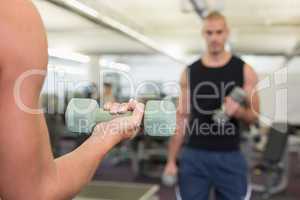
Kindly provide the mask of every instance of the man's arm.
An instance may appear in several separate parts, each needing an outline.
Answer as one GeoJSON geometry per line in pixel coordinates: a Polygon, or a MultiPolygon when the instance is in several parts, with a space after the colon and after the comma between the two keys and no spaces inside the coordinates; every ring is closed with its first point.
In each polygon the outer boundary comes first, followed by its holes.
{"type": "MultiPolygon", "coordinates": [[[[1,26],[0,33],[0,89],[1,93],[0,100],[0,112],[1,116],[0,125],[0,139],[1,143],[0,148],[0,198],[12,200],[26,199],[37,200],[55,200],[70,199],[78,193],[84,185],[90,181],[98,165],[106,153],[116,144],[124,138],[124,134],[117,134],[118,131],[125,132],[129,135],[135,131],[130,126],[125,129],[119,130],[106,128],[102,129],[97,129],[89,139],[76,150],[54,161],[51,151],[47,127],[44,119],[43,114],[34,114],[24,110],[24,105],[32,109],[39,109],[39,95],[44,81],[44,77],[36,72],[46,72],[48,54],[47,53],[47,39],[41,19],[36,10],[30,1],[24,0],[2,0],[0,10],[0,22],[1,26]],[[29,76],[22,81],[19,90],[20,92],[19,99],[16,99],[15,87],[17,82],[26,72],[29,76]]],[[[129,118],[123,118],[128,124],[137,125],[141,120],[143,112],[141,111],[129,118]]],[[[123,119],[119,119],[108,123],[100,124],[99,127],[109,127],[115,123],[120,123],[123,119]]]]}
{"type": "MultiPolygon", "coordinates": [[[[189,112],[188,103],[189,99],[188,90],[188,81],[187,76],[188,78],[187,70],[185,70],[182,74],[181,76],[180,83],[181,92],[180,93],[178,104],[176,116],[176,132],[175,134],[170,140],[168,151],[168,163],[166,169],[166,173],[168,173],[168,166],[176,164],[176,162],[177,156],[181,148],[184,139],[185,131],[186,126],[188,122],[189,112]]],[[[170,172],[172,174],[176,172],[170,172]]]]}
{"type": "Polygon", "coordinates": [[[237,112],[236,111],[235,117],[249,124],[255,123],[258,119],[259,114],[260,110],[259,105],[259,99],[258,94],[256,88],[258,80],[257,76],[255,72],[252,68],[252,67],[246,64],[245,63],[244,70],[244,78],[245,80],[243,89],[244,89],[248,96],[248,103],[247,107],[240,107],[237,112]]]}

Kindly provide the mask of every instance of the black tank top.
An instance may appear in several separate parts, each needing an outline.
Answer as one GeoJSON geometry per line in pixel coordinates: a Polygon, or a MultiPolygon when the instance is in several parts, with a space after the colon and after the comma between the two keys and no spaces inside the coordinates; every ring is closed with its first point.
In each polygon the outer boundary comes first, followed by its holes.
{"type": "Polygon", "coordinates": [[[229,62],[223,66],[215,68],[211,68],[204,65],[201,59],[188,66],[188,71],[190,99],[190,112],[189,125],[187,128],[188,139],[186,144],[188,147],[216,151],[234,151],[239,150],[239,141],[240,137],[238,121],[236,119],[232,119],[224,124],[223,125],[219,125],[212,120],[212,116],[214,111],[221,108],[224,99],[231,91],[235,86],[243,87],[244,81],[244,62],[239,58],[235,56],[232,56],[229,62]]]}

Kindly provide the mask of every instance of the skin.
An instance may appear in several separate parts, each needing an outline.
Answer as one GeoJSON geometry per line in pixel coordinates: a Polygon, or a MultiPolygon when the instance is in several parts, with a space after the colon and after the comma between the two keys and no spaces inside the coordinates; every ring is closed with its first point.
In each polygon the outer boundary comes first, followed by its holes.
{"type": "MultiPolygon", "coordinates": [[[[44,27],[37,11],[30,1],[24,0],[2,0],[0,8],[0,21],[1,25],[0,34],[0,85],[1,92],[0,103],[1,118],[0,123],[0,163],[0,198],[12,200],[26,199],[35,200],[55,200],[72,199],[92,178],[99,164],[107,152],[120,141],[134,137],[137,132],[143,116],[144,105],[135,101],[117,106],[113,109],[109,104],[105,108],[114,113],[120,113],[128,110],[133,111],[133,116],[115,119],[110,122],[98,124],[90,138],[74,151],[58,159],[54,159],[51,151],[48,132],[43,114],[32,114],[24,111],[16,100],[14,94],[14,88],[21,75],[31,70],[41,70],[46,71],[48,61],[47,40],[44,27]]],[[[26,78],[21,85],[20,101],[28,107],[35,109],[39,109],[39,96],[45,77],[41,75],[35,75],[26,78]]]]}
{"type": "MultiPolygon", "coordinates": [[[[229,34],[229,29],[224,19],[220,18],[208,19],[204,21],[202,32],[202,35],[206,43],[207,48],[202,58],[203,63],[207,66],[212,68],[216,68],[225,64],[229,61],[232,55],[225,50],[225,45],[228,40],[229,34]]],[[[164,172],[167,175],[175,176],[178,172],[178,168],[176,163],[176,159],[179,153],[183,143],[185,132],[185,128],[189,118],[189,112],[188,105],[189,99],[187,73],[185,70],[181,76],[180,84],[181,88],[181,93],[179,97],[180,103],[177,110],[177,127],[175,135],[171,139],[169,144],[168,159],[164,172]]],[[[230,97],[226,97],[224,101],[225,109],[226,113],[230,116],[243,121],[248,124],[254,123],[258,120],[259,106],[259,99],[258,94],[254,91],[257,83],[257,76],[252,67],[245,63],[244,70],[244,76],[245,80],[243,88],[248,96],[249,107],[243,108],[230,97]]]]}

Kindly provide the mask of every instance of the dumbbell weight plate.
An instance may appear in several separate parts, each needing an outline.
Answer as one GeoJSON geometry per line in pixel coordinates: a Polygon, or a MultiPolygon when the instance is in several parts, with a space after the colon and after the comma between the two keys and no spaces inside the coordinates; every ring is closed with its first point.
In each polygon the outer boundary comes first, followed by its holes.
{"type": "Polygon", "coordinates": [[[146,134],[150,135],[151,136],[170,136],[174,134],[176,126],[176,108],[174,104],[170,101],[165,100],[163,101],[151,100],[153,101],[148,101],[145,108],[144,123],[144,127],[146,134]]]}

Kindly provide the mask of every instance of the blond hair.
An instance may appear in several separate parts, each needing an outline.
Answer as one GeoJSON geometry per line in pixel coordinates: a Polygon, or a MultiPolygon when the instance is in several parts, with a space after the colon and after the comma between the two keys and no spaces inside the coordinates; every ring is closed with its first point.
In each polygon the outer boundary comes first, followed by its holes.
{"type": "Polygon", "coordinates": [[[204,21],[206,20],[210,20],[221,19],[225,21],[223,22],[226,22],[226,18],[223,14],[218,11],[212,11],[208,13],[203,19],[204,21]]]}

